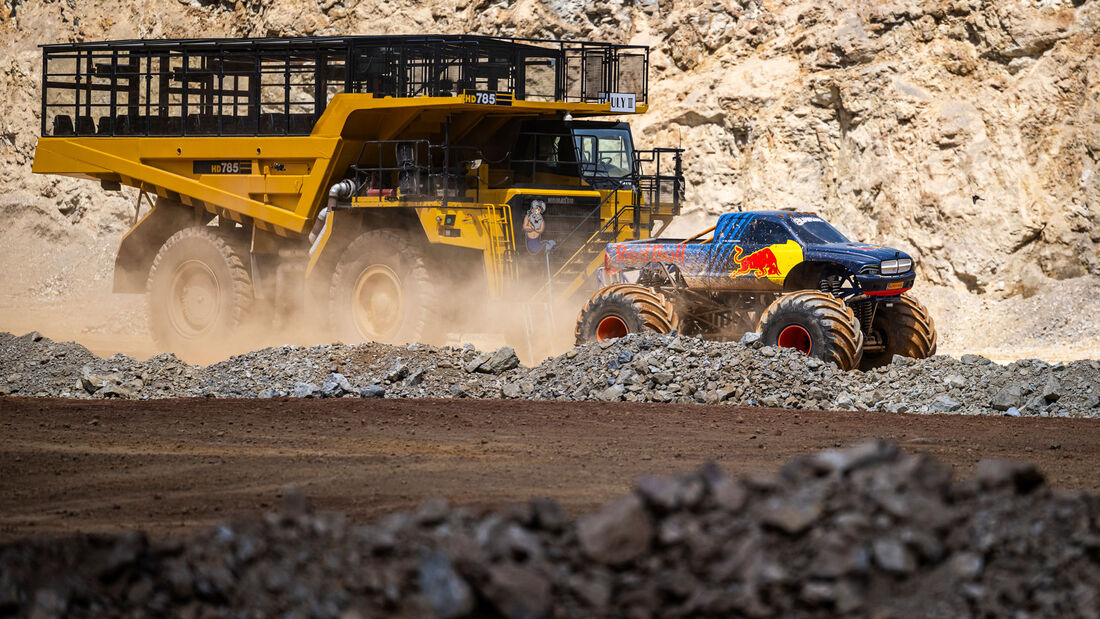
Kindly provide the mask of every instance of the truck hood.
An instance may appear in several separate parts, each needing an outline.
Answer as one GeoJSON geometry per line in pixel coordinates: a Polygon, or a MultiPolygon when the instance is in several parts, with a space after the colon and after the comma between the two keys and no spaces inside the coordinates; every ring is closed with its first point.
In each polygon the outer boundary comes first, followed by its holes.
{"type": "Polygon", "coordinates": [[[849,243],[839,243],[808,245],[804,246],[805,259],[829,258],[839,261],[862,265],[877,264],[884,260],[899,258],[912,258],[908,254],[894,248],[878,245],[863,243],[847,242],[849,243]]]}

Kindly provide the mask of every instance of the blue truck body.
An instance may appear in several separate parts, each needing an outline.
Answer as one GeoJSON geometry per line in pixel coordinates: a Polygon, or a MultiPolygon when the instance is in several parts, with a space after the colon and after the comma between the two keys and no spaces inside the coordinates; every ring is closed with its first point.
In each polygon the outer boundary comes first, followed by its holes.
{"type": "Polygon", "coordinates": [[[807,279],[825,272],[847,272],[857,289],[854,293],[883,296],[897,296],[912,288],[915,279],[914,262],[906,252],[883,246],[849,241],[844,235],[813,213],[781,211],[757,211],[724,214],[720,216],[710,239],[649,239],[608,244],[604,263],[609,274],[621,271],[663,267],[676,272],[690,288],[718,291],[749,291],[772,292],[806,286],[807,279]]]}

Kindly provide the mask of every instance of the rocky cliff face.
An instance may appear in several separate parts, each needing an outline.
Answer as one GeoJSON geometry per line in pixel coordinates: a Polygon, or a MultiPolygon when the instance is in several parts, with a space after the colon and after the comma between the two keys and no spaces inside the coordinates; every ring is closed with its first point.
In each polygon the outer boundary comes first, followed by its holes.
{"type": "Polygon", "coordinates": [[[1100,274],[1100,2],[1042,1],[928,0],[921,2],[721,0],[660,1],[464,0],[354,2],[350,0],[133,1],[66,0],[58,2],[4,0],[0,7],[0,86],[7,95],[0,105],[0,179],[6,188],[0,207],[8,218],[31,211],[29,229],[63,242],[85,234],[116,235],[124,228],[130,202],[84,181],[33,177],[29,170],[38,129],[39,44],[58,41],[134,38],[437,32],[604,39],[652,45],[651,113],[634,121],[637,142],[649,145],[682,145],[687,151],[690,207],[679,226],[685,232],[717,213],[739,208],[795,207],[816,210],[864,240],[892,243],[919,256],[927,280],[973,291],[1011,294],[1029,279],[1100,274]]]}

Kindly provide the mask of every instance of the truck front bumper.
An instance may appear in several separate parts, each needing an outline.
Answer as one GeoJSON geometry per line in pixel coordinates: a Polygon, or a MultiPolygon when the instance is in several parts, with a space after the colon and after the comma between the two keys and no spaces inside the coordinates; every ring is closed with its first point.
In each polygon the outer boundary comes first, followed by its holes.
{"type": "Polygon", "coordinates": [[[915,273],[911,271],[909,273],[897,276],[888,276],[865,274],[858,275],[856,279],[864,294],[875,296],[894,296],[902,294],[912,288],[915,282],[915,273]]]}

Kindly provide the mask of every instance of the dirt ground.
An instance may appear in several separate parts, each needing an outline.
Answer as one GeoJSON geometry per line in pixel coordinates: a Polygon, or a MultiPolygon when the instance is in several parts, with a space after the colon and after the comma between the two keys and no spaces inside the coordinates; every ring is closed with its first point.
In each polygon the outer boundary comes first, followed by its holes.
{"type": "Polygon", "coordinates": [[[342,511],[363,523],[391,510],[413,507],[429,495],[443,495],[456,504],[497,506],[535,496],[553,496],[571,510],[592,507],[624,491],[644,472],[674,473],[689,470],[711,458],[735,474],[766,474],[797,453],[849,444],[867,437],[884,437],[944,459],[965,476],[982,457],[1010,457],[1035,461],[1056,487],[1100,492],[1100,427],[1092,420],[1045,418],[1007,418],[801,411],[701,406],[452,400],[187,400],[99,402],[0,397],[0,541],[38,535],[142,529],[157,534],[175,532],[274,507],[288,483],[302,487],[319,508],[342,511]]]}

